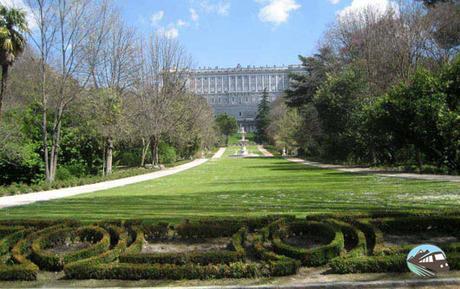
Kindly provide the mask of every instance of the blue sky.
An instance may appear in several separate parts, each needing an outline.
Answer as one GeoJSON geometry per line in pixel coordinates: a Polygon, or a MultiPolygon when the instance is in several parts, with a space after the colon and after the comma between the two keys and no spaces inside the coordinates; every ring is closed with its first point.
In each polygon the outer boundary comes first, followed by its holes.
{"type": "MultiPolygon", "coordinates": [[[[233,67],[239,64],[244,65],[271,65],[294,64],[298,63],[298,55],[310,55],[316,51],[319,42],[328,26],[334,22],[338,15],[349,14],[370,6],[382,12],[391,6],[397,6],[396,0],[113,0],[120,9],[130,26],[138,27],[139,32],[147,36],[153,32],[162,33],[167,37],[179,40],[191,55],[195,66],[206,66],[233,67]]],[[[28,13],[28,19],[31,10],[26,4],[26,0],[0,0],[0,4],[23,9],[28,13]]],[[[33,26],[33,21],[29,20],[29,26],[33,26]]]]}
{"type": "MultiPolygon", "coordinates": [[[[142,33],[148,33],[152,31],[159,31],[169,37],[178,39],[192,56],[196,66],[208,66],[231,67],[239,64],[244,65],[277,65],[298,63],[298,54],[307,55],[314,53],[327,26],[332,23],[340,12],[351,7],[372,1],[365,0],[188,0],[116,0],[116,4],[120,7],[125,17],[130,24],[139,28],[142,33]]],[[[374,1],[387,2],[382,0],[372,0],[374,1]]]]}

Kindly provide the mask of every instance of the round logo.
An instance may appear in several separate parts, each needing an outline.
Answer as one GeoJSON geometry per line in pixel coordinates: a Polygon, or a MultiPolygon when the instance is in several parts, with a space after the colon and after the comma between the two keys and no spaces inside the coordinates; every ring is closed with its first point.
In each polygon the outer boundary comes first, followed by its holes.
{"type": "Polygon", "coordinates": [[[447,260],[446,254],[438,247],[433,245],[425,244],[416,247],[410,251],[406,259],[409,270],[419,276],[426,277],[434,277],[437,273],[449,271],[449,266],[447,260]]]}

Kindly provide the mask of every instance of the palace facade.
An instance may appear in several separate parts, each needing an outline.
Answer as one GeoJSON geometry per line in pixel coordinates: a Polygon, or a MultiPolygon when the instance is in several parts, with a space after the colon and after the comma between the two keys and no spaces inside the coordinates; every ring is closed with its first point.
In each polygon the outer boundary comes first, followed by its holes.
{"type": "Polygon", "coordinates": [[[260,103],[263,92],[266,88],[270,101],[273,101],[281,95],[289,86],[289,74],[292,72],[302,72],[302,67],[298,65],[263,67],[256,67],[252,66],[242,67],[239,65],[234,68],[201,68],[193,70],[187,85],[189,90],[205,98],[212,107],[216,115],[226,113],[235,117],[240,125],[252,132],[255,128],[255,120],[258,104],[260,103]]]}

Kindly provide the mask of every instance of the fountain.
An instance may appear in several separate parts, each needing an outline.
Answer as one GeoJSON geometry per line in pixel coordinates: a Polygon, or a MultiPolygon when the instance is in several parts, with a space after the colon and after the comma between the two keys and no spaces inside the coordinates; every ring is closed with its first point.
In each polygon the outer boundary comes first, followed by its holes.
{"type": "Polygon", "coordinates": [[[247,146],[248,142],[246,139],[246,132],[243,126],[241,128],[239,133],[241,134],[241,139],[239,145],[240,145],[240,149],[234,154],[233,153],[232,157],[250,157],[257,156],[257,155],[249,153],[246,146],[247,146]]]}
{"type": "Polygon", "coordinates": [[[240,156],[247,156],[249,154],[247,148],[246,149],[247,142],[246,137],[245,139],[246,133],[244,127],[242,127],[240,132],[242,136],[240,142],[240,146],[241,148],[238,153],[239,153],[240,156]]]}

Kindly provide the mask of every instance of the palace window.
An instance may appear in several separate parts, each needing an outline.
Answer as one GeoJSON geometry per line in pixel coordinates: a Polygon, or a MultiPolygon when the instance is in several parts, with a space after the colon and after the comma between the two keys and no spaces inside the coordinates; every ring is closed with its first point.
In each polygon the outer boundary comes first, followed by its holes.
{"type": "Polygon", "coordinates": [[[217,92],[222,92],[222,79],[219,75],[219,77],[217,77],[217,92]]]}
{"type": "Polygon", "coordinates": [[[251,86],[250,90],[253,92],[256,91],[256,76],[250,76],[251,80],[251,86]]]}

